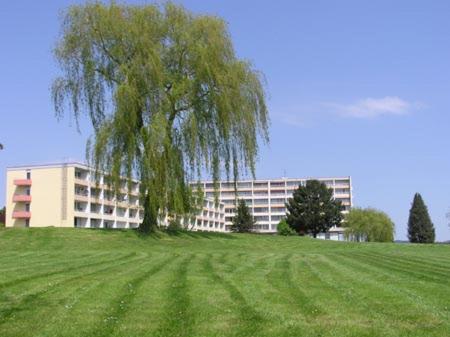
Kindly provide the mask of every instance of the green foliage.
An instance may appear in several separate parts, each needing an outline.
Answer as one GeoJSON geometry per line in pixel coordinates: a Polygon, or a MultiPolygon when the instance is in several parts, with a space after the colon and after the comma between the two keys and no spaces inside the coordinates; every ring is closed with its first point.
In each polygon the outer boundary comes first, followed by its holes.
{"type": "Polygon", "coordinates": [[[65,13],[62,23],[62,33],[55,49],[55,55],[63,74],[54,80],[52,90],[54,105],[59,117],[68,109],[78,123],[81,113],[86,112],[95,130],[93,137],[88,143],[88,157],[96,169],[108,172],[111,176],[113,189],[118,190],[121,176],[135,177],[141,180],[141,196],[145,211],[142,229],[148,231],[156,225],[158,216],[164,217],[168,214],[192,214],[192,205],[202,197],[201,191],[192,191],[189,182],[200,178],[200,172],[209,172],[216,184],[222,174],[232,172],[235,180],[241,170],[250,170],[254,175],[255,161],[258,151],[258,137],[268,142],[268,116],[261,74],[252,69],[251,64],[236,57],[226,23],[216,16],[196,15],[170,2],[163,5],[123,5],[112,2],[108,5],[97,2],[71,6],[65,13]]]}
{"type": "Polygon", "coordinates": [[[429,216],[428,209],[419,193],[416,193],[413,200],[412,206],[410,210],[408,224],[408,237],[411,243],[434,243],[435,239],[435,231],[434,226],[429,216]]]}
{"type": "Polygon", "coordinates": [[[2,207],[4,208],[0,209],[0,227],[4,227],[5,226],[6,218],[5,220],[6,214],[6,207],[2,207]]]}
{"type": "Polygon", "coordinates": [[[278,224],[277,227],[277,231],[278,235],[287,236],[289,236],[296,235],[296,234],[295,230],[292,229],[287,222],[286,219],[282,219],[278,224]]]}
{"type": "Polygon", "coordinates": [[[175,234],[182,230],[183,228],[179,218],[177,217],[174,218],[170,220],[166,229],[167,232],[171,234],[175,234]]]}
{"type": "Polygon", "coordinates": [[[395,225],[386,213],[375,209],[367,208],[369,209],[354,208],[346,215],[345,220],[342,225],[346,228],[346,235],[359,241],[359,239],[364,239],[370,242],[392,242],[394,239],[394,235],[395,225]]]}
{"type": "Polygon", "coordinates": [[[236,213],[236,214],[233,219],[233,223],[231,228],[233,232],[243,233],[247,232],[251,232],[255,222],[252,215],[251,214],[249,209],[244,200],[240,199],[238,202],[236,213]]]}
{"type": "Polygon", "coordinates": [[[287,211],[287,222],[291,228],[301,235],[310,234],[315,237],[319,233],[328,231],[331,227],[340,225],[343,217],[341,212],[342,208],[341,202],[334,199],[332,189],[327,188],[325,184],[315,180],[308,180],[305,186],[300,186],[293,192],[293,198],[289,199],[286,205],[287,211]]]}

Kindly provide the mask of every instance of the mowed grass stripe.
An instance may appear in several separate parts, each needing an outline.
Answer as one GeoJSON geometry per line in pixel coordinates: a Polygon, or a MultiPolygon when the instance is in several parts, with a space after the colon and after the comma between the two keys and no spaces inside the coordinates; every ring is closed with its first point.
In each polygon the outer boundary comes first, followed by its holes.
{"type": "Polygon", "coordinates": [[[127,282],[122,289],[109,303],[109,309],[95,326],[88,334],[90,336],[111,336],[121,323],[123,318],[130,309],[136,296],[138,296],[140,288],[143,282],[148,281],[153,276],[158,273],[164,268],[166,267],[176,259],[173,255],[160,260],[155,261],[150,265],[142,268],[143,272],[139,272],[137,276],[127,281],[127,282]]]}
{"type": "MultiPolygon", "coordinates": [[[[68,336],[94,336],[103,335],[103,331],[113,332],[121,323],[121,316],[114,316],[119,312],[117,306],[121,304],[119,299],[134,291],[132,282],[146,274],[161,262],[164,258],[169,259],[164,255],[150,258],[144,257],[125,265],[117,270],[110,273],[100,278],[98,276],[87,282],[83,281],[82,286],[83,292],[80,297],[76,297],[75,303],[68,308],[60,306],[59,311],[55,318],[55,322],[46,324],[38,336],[47,336],[47,332],[54,331],[56,326],[68,336]]],[[[123,306],[125,310],[125,302],[123,306]]]]}
{"type": "Polygon", "coordinates": [[[83,330],[86,326],[94,311],[91,311],[92,306],[98,305],[98,300],[106,298],[99,296],[103,290],[107,289],[115,284],[115,280],[119,281],[128,275],[135,273],[139,265],[131,263],[119,264],[118,268],[109,268],[101,274],[95,274],[85,277],[81,276],[67,287],[59,288],[54,292],[48,292],[31,306],[25,306],[23,311],[20,311],[4,322],[0,327],[5,336],[15,336],[19,335],[25,337],[45,336],[54,335],[55,331],[59,331],[58,335],[62,333],[74,336],[83,336],[83,330]],[[26,319],[29,317],[40,317],[43,319],[35,320],[26,319]],[[20,319],[21,325],[18,325],[16,319],[20,319]]]}
{"type": "MultiPolygon", "coordinates": [[[[143,256],[139,257],[131,258],[134,254],[130,254],[108,264],[102,264],[100,268],[95,268],[91,271],[82,271],[84,272],[70,277],[63,277],[62,279],[51,282],[52,283],[44,282],[38,283],[37,286],[30,288],[27,285],[26,292],[13,297],[8,295],[8,301],[2,300],[0,306],[0,325],[10,317],[10,316],[33,307],[39,307],[40,302],[45,302],[45,297],[51,296],[57,292],[64,292],[65,294],[70,296],[73,292],[79,292],[80,288],[84,287],[83,282],[86,282],[90,277],[101,274],[107,275],[115,270],[120,269],[127,264],[134,263],[144,258],[143,256]],[[78,287],[74,289],[74,285],[82,283],[78,287]],[[67,288],[71,289],[71,292],[67,292],[67,288]]],[[[99,265],[95,265],[95,267],[99,267],[99,265]]]]}
{"type": "MultiPolygon", "coordinates": [[[[68,273],[99,265],[110,262],[117,261],[117,259],[124,258],[123,255],[113,256],[105,254],[104,256],[108,256],[108,259],[102,260],[98,260],[91,258],[86,258],[82,260],[76,262],[84,262],[64,268],[59,268],[55,270],[51,269],[44,272],[34,273],[36,274],[30,274],[25,277],[14,279],[6,282],[0,283],[0,290],[6,288],[10,286],[17,286],[26,282],[30,281],[34,281],[41,278],[45,278],[56,275],[68,273]]],[[[129,257],[135,253],[126,254],[125,257],[129,257]]],[[[70,265],[70,260],[66,263],[70,265]]]]}
{"type": "Polygon", "coordinates": [[[374,321],[382,323],[377,329],[379,330],[384,329],[385,334],[391,333],[400,326],[405,330],[413,331],[423,328],[426,330],[428,326],[442,325],[441,319],[437,316],[428,308],[419,303],[416,303],[402,293],[402,288],[390,283],[380,283],[373,279],[371,274],[357,268],[350,266],[339,258],[323,256],[315,265],[323,265],[331,271],[330,275],[334,281],[342,287],[342,293],[349,295],[348,286],[345,290],[345,284],[353,284],[350,294],[354,299],[353,304],[361,309],[361,315],[365,315],[374,321]],[[377,294],[376,298],[371,298],[371,294],[377,294]],[[418,321],[421,325],[417,325],[418,321]]]}
{"type": "MultiPolygon", "coordinates": [[[[247,302],[246,298],[235,284],[224,276],[219,270],[220,263],[212,255],[208,255],[204,260],[204,271],[211,279],[214,282],[221,285],[226,291],[231,300],[234,302],[234,306],[233,311],[235,311],[235,323],[231,328],[231,336],[255,336],[260,333],[261,327],[265,320],[261,314],[247,302]]],[[[229,264],[228,269],[229,270],[233,269],[229,264]]],[[[242,259],[238,261],[242,263],[242,259]]]]}
{"type": "MultiPolygon", "coordinates": [[[[302,270],[298,276],[297,274],[294,281],[292,266],[292,254],[290,254],[281,256],[276,260],[272,270],[269,274],[268,280],[283,299],[285,303],[288,303],[296,308],[298,313],[307,321],[314,318],[322,313],[322,309],[315,304],[314,298],[307,294],[301,287],[308,283],[313,274],[307,272],[304,264],[301,266],[302,270]]],[[[305,259],[305,257],[300,257],[301,261],[305,259]]],[[[296,263],[299,263],[300,259],[296,259],[296,263]]],[[[318,282],[316,278],[313,282],[318,282]]]]}
{"type": "Polygon", "coordinates": [[[432,272],[427,272],[422,269],[423,265],[419,264],[409,265],[405,262],[400,261],[396,261],[393,259],[389,259],[389,256],[383,257],[377,256],[371,253],[358,253],[356,254],[351,254],[354,256],[358,256],[362,259],[368,264],[379,266],[384,269],[396,273],[405,277],[417,279],[440,284],[449,288],[450,284],[442,282],[448,279],[448,275],[442,274],[441,273],[437,274],[432,272]]]}
{"type": "Polygon", "coordinates": [[[191,306],[191,301],[189,293],[188,272],[192,260],[196,258],[196,256],[190,254],[180,261],[173,273],[172,277],[167,285],[166,292],[166,300],[165,311],[162,319],[160,319],[160,324],[154,336],[167,337],[186,337],[195,336],[193,329],[195,313],[190,310],[191,306]]]}
{"type": "Polygon", "coordinates": [[[371,252],[370,255],[377,257],[381,259],[386,259],[390,261],[397,262],[401,263],[403,265],[407,265],[420,270],[427,273],[432,273],[441,276],[443,275],[448,276],[450,273],[450,266],[443,263],[434,263],[433,257],[423,258],[418,258],[407,256],[395,254],[382,254],[375,252],[371,252]]]}
{"type": "Polygon", "coordinates": [[[450,308],[448,305],[448,290],[432,283],[425,283],[421,281],[411,282],[411,280],[407,278],[401,277],[399,275],[370,264],[365,263],[359,258],[340,254],[337,263],[341,262],[354,269],[369,275],[370,280],[377,282],[381,287],[395,287],[395,292],[399,295],[409,299],[412,305],[420,305],[426,308],[426,312],[431,312],[442,318],[450,318],[450,308]],[[436,295],[431,297],[430,294],[436,295]]]}
{"type": "Polygon", "coordinates": [[[102,277],[89,278],[82,281],[79,286],[79,290],[73,292],[71,297],[65,299],[66,304],[59,306],[58,310],[51,320],[47,322],[41,332],[35,337],[42,337],[47,336],[58,327],[57,330],[64,331],[64,334],[70,336],[96,336],[94,331],[102,331],[100,327],[111,325],[113,331],[119,322],[115,316],[108,316],[108,313],[115,308],[111,305],[117,301],[116,294],[122,290],[129,281],[129,277],[137,274],[144,268],[152,264],[147,257],[141,257],[112,269],[102,277]],[[110,289],[115,289],[115,292],[111,292],[110,289]]]}
{"type": "Polygon", "coordinates": [[[45,259],[42,258],[30,260],[22,260],[18,259],[15,264],[11,264],[9,267],[1,265],[0,269],[0,273],[3,275],[8,274],[8,278],[16,277],[17,274],[22,275],[24,271],[30,272],[31,271],[37,270],[41,272],[47,269],[55,269],[55,267],[68,265],[66,264],[71,263],[76,263],[87,259],[98,260],[99,258],[111,256],[108,254],[102,253],[104,254],[85,254],[81,256],[78,255],[70,256],[66,258],[61,258],[61,254],[51,256],[45,259]]]}

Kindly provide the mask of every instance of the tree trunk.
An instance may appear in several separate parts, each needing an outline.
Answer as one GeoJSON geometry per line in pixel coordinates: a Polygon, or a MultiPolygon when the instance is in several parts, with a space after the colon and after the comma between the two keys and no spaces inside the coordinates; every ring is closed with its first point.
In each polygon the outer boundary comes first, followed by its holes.
{"type": "Polygon", "coordinates": [[[158,226],[157,221],[157,211],[155,206],[151,202],[149,194],[147,193],[145,198],[144,199],[144,217],[142,222],[139,227],[139,231],[146,234],[151,233],[156,231],[158,226]]]}

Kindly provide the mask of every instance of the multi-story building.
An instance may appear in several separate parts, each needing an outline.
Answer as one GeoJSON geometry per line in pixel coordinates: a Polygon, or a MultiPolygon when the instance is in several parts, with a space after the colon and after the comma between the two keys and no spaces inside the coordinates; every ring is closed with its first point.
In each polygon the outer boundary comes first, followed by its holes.
{"type": "MultiPolygon", "coordinates": [[[[285,204],[289,198],[291,198],[294,190],[300,185],[304,185],[307,180],[315,179],[324,183],[333,190],[333,194],[334,198],[341,201],[344,207],[344,213],[348,212],[352,206],[352,186],[350,177],[337,177],[333,178],[286,178],[259,180],[242,180],[237,182],[237,194],[236,196],[234,182],[220,182],[218,192],[219,201],[225,204],[225,230],[229,231],[232,224],[232,219],[235,215],[235,207],[236,199],[244,199],[256,221],[255,230],[264,233],[272,233],[276,232],[277,225],[282,218],[286,216],[286,211],[285,204]]],[[[334,227],[327,233],[321,233],[318,237],[327,239],[340,240],[344,240],[343,229],[339,227],[334,227]]],[[[205,181],[200,183],[205,192],[207,198],[214,198],[214,185],[212,181],[205,181]]]]}
{"type": "MultiPolygon", "coordinates": [[[[13,167],[7,168],[6,198],[6,227],[45,227],[50,226],[61,227],[104,228],[134,228],[138,227],[143,217],[143,211],[139,204],[139,181],[132,181],[130,192],[126,179],[122,179],[119,194],[115,195],[107,184],[106,177],[101,175],[96,182],[93,172],[88,166],[78,163],[65,163],[61,164],[37,165],[13,167]]],[[[225,231],[224,218],[224,204],[215,205],[212,200],[204,200],[204,206],[199,215],[190,224],[191,230],[225,231]]]]}

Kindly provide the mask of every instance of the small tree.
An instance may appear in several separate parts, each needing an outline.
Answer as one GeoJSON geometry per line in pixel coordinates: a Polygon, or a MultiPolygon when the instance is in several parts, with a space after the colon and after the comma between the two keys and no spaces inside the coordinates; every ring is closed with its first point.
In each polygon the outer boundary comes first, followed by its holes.
{"type": "Polygon", "coordinates": [[[343,226],[346,227],[346,235],[349,236],[359,238],[363,237],[370,242],[392,242],[394,238],[394,224],[387,214],[378,210],[370,208],[366,209],[356,208],[351,210],[343,222],[343,226]]]}
{"type": "Polygon", "coordinates": [[[296,235],[296,233],[289,225],[286,221],[286,219],[282,219],[278,224],[277,227],[277,231],[278,235],[287,236],[296,235]]]}
{"type": "Polygon", "coordinates": [[[231,230],[234,232],[243,233],[252,231],[252,228],[255,223],[253,216],[250,213],[249,209],[246,204],[244,200],[242,200],[242,199],[238,201],[238,206],[237,208],[235,217],[233,218],[233,222],[231,230]]]}
{"type": "Polygon", "coordinates": [[[286,204],[287,211],[287,222],[299,235],[312,234],[314,238],[319,233],[328,231],[333,226],[340,225],[343,217],[341,212],[342,208],[341,202],[334,199],[332,189],[327,188],[325,184],[315,180],[308,180],[305,186],[300,186],[294,191],[293,196],[286,204]]]}
{"type": "Polygon", "coordinates": [[[0,209],[0,226],[3,226],[4,225],[6,221],[5,222],[6,212],[6,207],[2,207],[4,208],[0,209]]]}
{"type": "Polygon", "coordinates": [[[430,218],[427,207],[424,202],[420,194],[416,193],[413,200],[412,206],[410,210],[408,224],[408,237],[410,242],[415,243],[433,243],[435,240],[435,231],[434,226],[430,218]]]}

